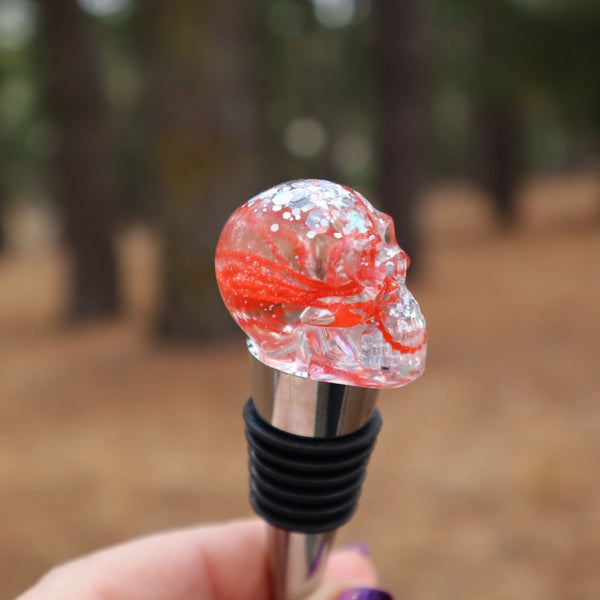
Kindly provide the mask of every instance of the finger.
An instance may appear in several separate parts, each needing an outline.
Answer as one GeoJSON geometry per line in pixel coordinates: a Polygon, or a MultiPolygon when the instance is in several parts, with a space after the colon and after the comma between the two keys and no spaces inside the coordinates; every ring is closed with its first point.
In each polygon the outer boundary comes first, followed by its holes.
{"type": "Polygon", "coordinates": [[[375,569],[369,558],[360,552],[353,550],[339,550],[332,554],[325,571],[324,582],[307,600],[336,600],[352,589],[365,589],[374,587],[377,583],[377,577],[375,569]]]}
{"type": "Polygon", "coordinates": [[[140,539],[93,554],[54,570],[17,600],[196,600],[200,597],[204,600],[244,600],[268,597],[268,578],[265,527],[258,519],[172,532],[140,539]]]}
{"type": "Polygon", "coordinates": [[[347,549],[337,551],[332,554],[326,568],[324,576],[325,580],[335,580],[352,579],[356,582],[361,582],[368,587],[377,583],[377,576],[375,568],[371,560],[361,552],[354,550],[347,549]]]}
{"type": "Polygon", "coordinates": [[[350,587],[339,584],[333,585],[321,587],[313,596],[307,600],[393,600],[392,596],[384,590],[368,587],[358,587],[350,585],[350,587]]]}

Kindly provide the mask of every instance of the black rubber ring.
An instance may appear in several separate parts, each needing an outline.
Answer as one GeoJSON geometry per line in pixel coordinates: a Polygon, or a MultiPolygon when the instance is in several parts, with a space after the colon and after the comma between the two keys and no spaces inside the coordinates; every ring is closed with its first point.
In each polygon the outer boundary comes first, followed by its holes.
{"type": "Polygon", "coordinates": [[[273,445],[266,445],[252,436],[248,436],[248,441],[251,451],[255,453],[272,464],[306,473],[322,473],[326,474],[336,470],[352,469],[360,465],[365,459],[365,452],[370,453],[371,447],[369,446],[364,448],[359,452],[350,453],[331,456],[323,456],[318,454],[300,455],[298,450],[294,453],[285,450],[281,450],[273,445]]]}
{"type": "MultiPolygon", "coordinates": [[[[378,424],[370,421],[360,429],[350,434],[334,438],[328,438],[308,437],[291,434],[281,435],[282,431],[272,426],[263,420],[263,423],[268,427],[259,427],[253,430],[254,437],[270,445],[276,446],[279,450],[293,452],[301,451],[303,455],[314,455],[321,456],[325,453],[329,456],[340,454],[352,453],[363,449],[374,441],[368,433],[378,424]]],[[[254,407],[251,399],[244,409],[246,418],[246,411],[252,420],[256,417],[262,419],[254,407]]]]}
{"type": "MultiPolygon", "coordinates": [[[[325,494],[319,489],[315,491],[309,487],[308,488],[294,487],[287,484],[281,485],[281,483],[264,476],[260,476],[260,487],[270,495],[292,502],[296,501],[298,498],[302,498],[302,502],[308,504],[320,504],[324,502],[340,502],[346,499],[353,497],[356,489],[359,489],[363,482],[364,477],[361,473],[350,485],[338,487],[333,487],[325,494]]],[[[250,468],[251,477],[256,479],[258,476],[253,465],[251,463],[250,468]]]]}
{"type": "Polygon", "coordinates": [[[244,409],[249,452],[250,484],[250,500],[255,511],[273,526],[290,531],[309,533],[322,533],[333,530],[347,522],[355,512],[369,458],[381,426],[381,418],[377,410],[363,427],[351,434],[334,438],[313,438],[294,435],[273,427],[260,416],[250,399],[244,409]]]}
{"type": "Polygon", "coordinates": [[[271,478],[276,478],[282,485],[285,484],[302,488],[324,485],[329,485],[336,486],[350,483],[355,481],[357,477],[356,473],[354,469],[342,471],[335,476],[314,474],[293,473],[292,475],[288,476],[275,466],[271,466],[265,459],[259,462],[255,461],[250,461],[256,471],[265,476],[271,478]]]}
{"type": "Polygon", "coordinates": [[[316,519],[320,520],[325,519],[331,516],[337,516],[342,514],[355,504],[354,498],[346,499],[345,502],[314,505],[307,505],[301,502],[291,502],[287,501],[283,503],[264,493],[257,487],[251,487],[251,492],[258,500],[287,518],[298,519],[305,521],[316,519]]]}

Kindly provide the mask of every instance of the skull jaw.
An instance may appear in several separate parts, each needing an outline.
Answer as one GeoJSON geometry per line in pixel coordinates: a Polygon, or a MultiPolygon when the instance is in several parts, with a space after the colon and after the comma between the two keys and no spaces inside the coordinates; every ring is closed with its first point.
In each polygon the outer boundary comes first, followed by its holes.
{"type": "Polygon", "coordinates": [[[323,327],[306,325],[302,326],[275,346],[263,343],[259,344],[248,339],[248,347],[254,357],[271,367],[286,373],[316,380],[333,382],[353,386],[383,389],[402,387],[419,377],[425,369],[427,347],[425,340],[425,329],[421,331],[422,343],[418,346],[403,351],[393,347],[385,338],[390,336],[389,332],[382,331],[381,323],[372,322],[348,328],[323,327]]]}

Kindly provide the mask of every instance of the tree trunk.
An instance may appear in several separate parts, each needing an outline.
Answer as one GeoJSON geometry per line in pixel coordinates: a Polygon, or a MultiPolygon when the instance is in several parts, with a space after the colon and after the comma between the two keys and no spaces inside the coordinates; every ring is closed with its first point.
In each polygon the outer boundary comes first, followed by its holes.
{"type": "Polygon", "coordinates": [[[119,309],[119,296],[114,240],[116,197],[116,177],[111,160],[108,133],[107,112],[101,88],[98,60],[93,43],[90,19],[80,10],[76,0],[40,0],[39,4],[43,42],[43,57],[46,61],[47,87],[50,115],[60,132],[60,144],[55,167],[56,198],[63,214],[65,239],[72,253],[72,264],[69,315],[72,320],[89,320],[114,315],[119,309]]]}
{"type": "Polygon", "coordinates": [[[4,140],[0,137],[0,145],[1,143],[0,152],[0,254],[6,251],[7,244],[6,225],[6,210],[7,200],[9,199],[7,190],[6,179],[6,171],[4,162],[5,146],[4,140]]]}
{"type": "Polygon", "coordinates": [[[419,261],[419,244],[416,217],[416,205],[425,180],[430,128],[428,97],[428,51],[426,17],[427,3],[420,0],[377,0],[379,39],[377,61],[379,90],[381,106],[379,152],[379,199],[383,210],[393,217],[397,240],[418,267],[419,261]]]}
{"type": "Polygon", "coordinates": [[[0,253],[4,252],[6,248],[5,220],[5,197],[6,193],[1,174],[2,164],[0,164],[0,253]]]}
{"type": "Polygon", "coordinates": [[[148,62],[148,96],[151,154],[149,179],[157,210],[163,245],[162,283],[163,291],[159,315],[159,331],[164,337],[200,340],[218,337],[236,329],[219,296],[214,275],[214,253],[220,230],[233,210],[260,190],[263,146],[258,87],[258,24],[255,3],[230,0],[176,0],[168,3],[157,0],[147,0],[143,3],[145,43],[148,62]]]}
{"type": "Polygon", "coordinates": [[[478,176],[482,186],[491,198],[497,218],[504,229],[515,227],[517,215],[516,192],[521,172],[523,128],[518,109],[510,98],[491,100],[480,99],[475,103],[473,119],[475,140],[475,160],[477,164],[478,176]]]}
{"type": "Polygon", "coordinates": [[[2,208],[2,204],[0,201],[0,253],[2,253],[5,249],[6,243],[5,239],[4,220],[2,212],[3,206],[2,208]]]}
{"type": "MultiPolygon", "coordinates": [[[[473,139],[476,176],[484,189],[490,196],[498,219],[503,229],[509,229],[516,224],[516,190],[522,170],[524,129],[520,111],[518,94],[512,90],[514,81],[507,77],[500,77],[498,83],[482,88],[474,100],[473,113],[473,139]]],[[[488,68],[502,69],[501,59],[508,38],[506,31],[507,24],[505,19],[500,18],[493,6],[487,6],[479,12],[479,47],[483,65],[496,65],[488,68]]]]}

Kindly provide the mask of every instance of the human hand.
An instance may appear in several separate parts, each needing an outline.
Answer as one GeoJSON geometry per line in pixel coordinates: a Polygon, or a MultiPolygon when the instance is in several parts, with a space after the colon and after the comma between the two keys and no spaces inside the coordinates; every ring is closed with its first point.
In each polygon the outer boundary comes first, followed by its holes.
{"type": "MultiPolygon", "coordinates": [[[[52,570],[33,587],[15,600],[266,600],[270,599],[267,561],[266,532],[264,524],[257,520],[247,520],[215,525],[211,525],[158,534],[125,543],[75,560],[52,570]]],[[[346,550],[333,553],[327,566],[323,585],[311,596],[310,600],[392,600],[387,593],[372,588],[377,582],[375,571],[370,561],[360,552],[346,550]]]]}

